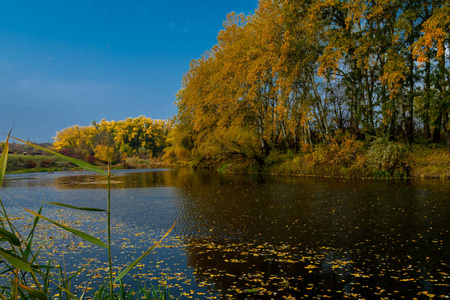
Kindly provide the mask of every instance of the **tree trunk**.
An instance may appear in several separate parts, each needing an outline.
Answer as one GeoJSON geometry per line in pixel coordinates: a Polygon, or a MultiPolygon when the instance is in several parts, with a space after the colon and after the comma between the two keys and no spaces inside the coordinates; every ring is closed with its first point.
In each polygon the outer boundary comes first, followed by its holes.
{"type": "Polygon", "coordinates": [[[422,120],[424,124],[424,134],[426,139],[430,139],[431,137],[430,122],[430,117],[429,110],[430,106],[431,88],[431,62],[430,64],[431,55],[428,55],[428,61],[426,62],[425,71],[425,91],[423,107],[423,113],[422,120]]]}
{"type": "Polygon", "coordinates": [[[410,43],[411,49],[408,54],[409,64],[409,85],[407,109],[408,109],[407,128],[407,139],[409,144],[413,143],[414,139],[414,118],[413,120],[414,114],[414,60],[413,56],[412,51],[413,38],[411,38],[411,42],[410,43]]]}

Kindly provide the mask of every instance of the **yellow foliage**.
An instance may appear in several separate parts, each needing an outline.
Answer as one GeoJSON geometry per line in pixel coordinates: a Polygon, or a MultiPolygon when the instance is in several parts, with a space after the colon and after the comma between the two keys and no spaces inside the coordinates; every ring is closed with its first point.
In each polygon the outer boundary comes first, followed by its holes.
{"type": "Polygon", "coordinates": [[[166,146],[166,141],[170,128],[168,121],[154,120],[143,116],[136,118],[128,118],[123,121],[107,121],[104,119],[100,122],[90,126],[79,127],[78,125],[66,128],[56,134],[54,145],[56,150],[60,151],[64,149],[80,150],[84,150],[93,154],[96,152],[98,145],[113,147],[116,151],[130,155],[133,153],[138,154],[141,152],[160,154],[166,146]]]}
{"type": "Polygon", "coordinates": [[[115,148],[113,147],[102,145],[98,145],[95,149],[95,157],[105,162],[109,163],[113,163],[115,160],[117,156],[115,152],[115,148]]]}

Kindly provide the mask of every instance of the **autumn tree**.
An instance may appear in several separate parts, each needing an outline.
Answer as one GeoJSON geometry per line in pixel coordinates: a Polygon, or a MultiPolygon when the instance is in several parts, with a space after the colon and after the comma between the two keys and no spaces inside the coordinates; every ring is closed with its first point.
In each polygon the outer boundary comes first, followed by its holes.
{"type": "Polygon", "coordinates": [[[103,145],[98,145],[95,149],[95,157],[100,160],[109,164],[111,164],[115,162],[117,158],[117,154],[114,147],[103,145]]]}
{"type": "Polygon", "coordinates": [[[107,121],[104,119],[98,123],[96,122],[89,126],[75,126],[66,128],[57,133],[53,146],[58,151],[69,149],[79,151],[85,151],[87,155],[93,155],[100,151],[102,154],[104,151],[103,147],[108,147],[108,152],[113,148],[116,154],[137,155],[155,156],[162,155],[163,150],[166,146],[166,141],[170,128],[166,121],[152,119],[141,116],[137,118],[128,118],[123,121],[107,121]]]}
{"type": "Polygon", "coordinates": [[[271,151],[299,150],[302,144],[329,143],[335,131],[348,131],[360,139],[380,136],[412,143],[416,135],[423,131],[427,138],[433,133],[434,141],[439,143],[439,133],[443,132],[450,146],[450,131],[448,127],[449,91],[449,1],[427,0],[389,1],[287,0],[260,0],[257,9],[253,15],[230,14],[218,36],[218,43],[201,58],[193,61],[183,80],[183,86],[177,96],[178,113],[174,120],[175,127],[171,140],[173,149],[185,149],[199,161],[216,160],[233,155],[259,160],[271,151]],[[425,70],[419,67],[425,62],[425,70]]]}

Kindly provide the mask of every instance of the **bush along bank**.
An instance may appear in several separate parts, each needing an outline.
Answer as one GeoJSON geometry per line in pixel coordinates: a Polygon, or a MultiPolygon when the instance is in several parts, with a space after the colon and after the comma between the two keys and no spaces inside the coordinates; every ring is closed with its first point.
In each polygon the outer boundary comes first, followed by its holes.
{"type": "MultiPolygon", "coordinates": [[[[411,178],[435,178],[450,179],[450,155],[444,146],[436,145],[429,146],[423,145],[408,145],[398,142],[390,141],[386,138],[379,138],[371,142],[359,141],[350,137],[345,137],[340,139],[332,139],[327,143],[318,144],[313,147],[307,144],[297,151],[273,151],[261,160],[230,159],[217,163],[217,169],[221,172],[245,172],[325,177],[342,178],[402,179],[411,178]]],[[[212,166],[210,161],[206,163],[201,162],[198,166],[212,166]]]]}

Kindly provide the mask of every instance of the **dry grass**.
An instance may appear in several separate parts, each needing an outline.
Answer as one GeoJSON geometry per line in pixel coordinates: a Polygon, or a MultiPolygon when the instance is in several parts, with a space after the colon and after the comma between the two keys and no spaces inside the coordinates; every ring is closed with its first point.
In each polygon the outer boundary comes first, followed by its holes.
{"type": "Polygon", "coordinates": [[[411,166],[412,172],[412,177],[427,178],[435,178],[450,179],[450,154],[445,148],[441,147],[436,147],[430,148],[423,146],[416,145],[412,149],[408,158],[411,166]]]}

